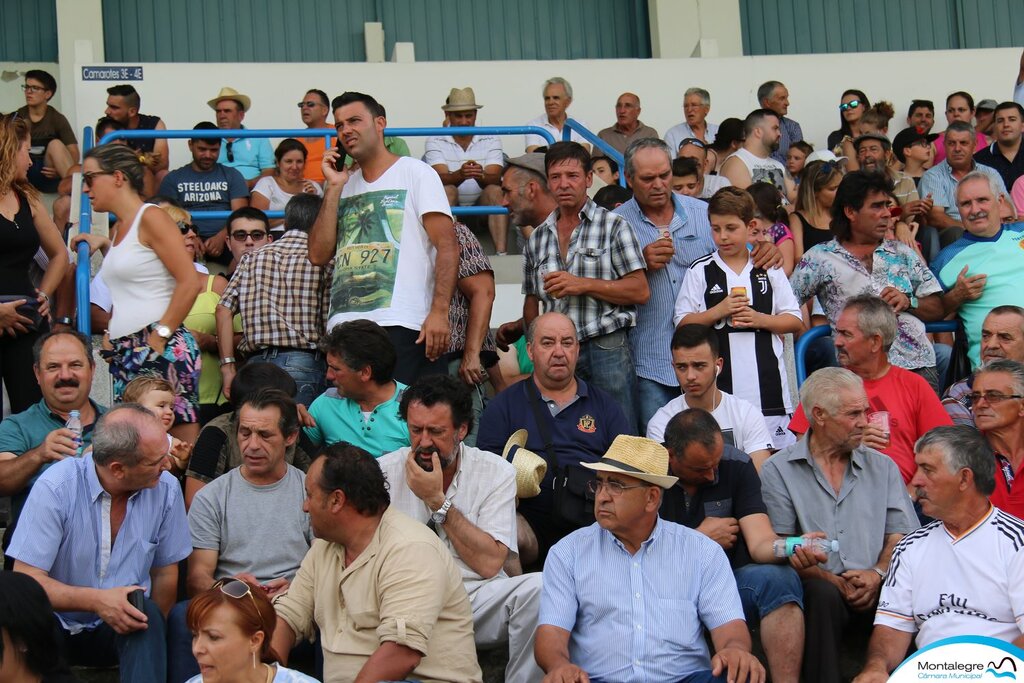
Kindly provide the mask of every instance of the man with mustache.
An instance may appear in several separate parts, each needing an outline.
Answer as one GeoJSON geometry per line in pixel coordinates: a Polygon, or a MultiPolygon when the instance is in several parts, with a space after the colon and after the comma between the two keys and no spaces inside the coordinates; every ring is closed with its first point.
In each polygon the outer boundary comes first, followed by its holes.
{"type": "Polygon", "coordinates": [[[472,605],[475,641],[479,648],[507,646],[509,658],[505,679],[508,683],[539,682],[544,675],[533,660],[533,648],[541,590],[541,574],[536,572],[509,577],[502,567],[518,553],[515,502],[517,489],[515,468],[501,457],[466,444],[464,439],[472,430],[474,418],[470,389],[455,376],[423,377],[404,391],[400,411],[407,424],[411,446],[386,454],[378,460],[390,487],[392,507],[433,528],[453,557],[472,605]]]}
{"type": "Polygon", "coordinates": [[[845,368],[824,368],[811,375],[801,388],[800,397],[812,425],[806,438],[774,454],[761,469],[762,491],[774,532],[782,536],[795,536],[823,530],[839,542],[839,550],[826,555],[798,548],[790,561],[803,580],[805,625],[803,680],[824,683],[840,683],[839,649],[846,631],[870,629],[870,618],[889,567],[892,550],[902,538],[920,526],[895,463],[863,443],[870,406],[861,378],[845,368]]]}
{"type": "Polygon", "coordinates": [[[956,187],[956,201],[966,233],[963,237],[941,251],[931,265],[932,269],[946,293],[943,298],[947,313],[956,311],[964,324],[969,345],[968,354],[974,367],[980,365],[982,321],[994,307],[1004,305],[1024,306],[1024,288],[1020,287],[1021,246],[1024,241],[1024,223],[1019,222],[1002,225],[1000,218],[1000,200],[1006,198],[1006,191],[998,177],[976,170],[964,176],[956,187]]]}
{"type": "Polygon", "coordinates": [[[94,423],[107,409],[89,399],[95,366],[89,339],[76,332],[66,329],[48,333],[37,341],[34,348],[34,372],[43,396],[42,400],[20,413],[9,416],[0,423],[0,496],[12,496],[12,516],[3,540],[3,549],[6,550],[18,519],[32,486],[41,474],[55,462],[71,457],[80,456],[84,448],[91,444],[94,423]],[[76,444],[73,433],[64,427],[71,411],[78,411],[83,428],[81,444],[76,444]]]}
{"type": "Polygon", "coordinates": [[[1024,366],[1016,361],[1001,359],[993,361],[978,369],[973,376],[973,386],[967,399],[971,405],[976,427],[981,433],[994,453],[993,457],[996,464],[995,487],[989,496],[993,505],[1019,518],[1024,512],[1024,487],[1017,478],[1024,475],[1021,470],[1024,463],[1024,398],[1024,366]]]}
{"type": "MultiPolygon", "coordinates": [[[[993,308],[984,319],[981,330],[981,357],[982,367],[993,361],[1008,360],[1024,363],[1024,308],[1012,305],[1004,305],[993,308]]],[[[970,395],[973,387],[973,375],[950,386],[943,396],[943,406],[955,424],[975,427],[975,416],[972,410],[970,395]]]]}
{"type": "MultiPolygon", "coordinates": [[[[940,230],[940,243],[946,247],[960,237],[966,227],[957,198],[958,183],[974,170],[992,176],[997,184],[997,195],[1007,196],[1007,189],[1002,178],[995,169],[976,162],[973,156],[975,149],[975,129],[971,124],[961,121],[952,121],[943,135],[946,157],[924,173],[918,187],[919,195],[932,197],[934,204],[926,216],[928,224],[940,230]]],[[[1000,209],[994,208],[993,212],[998,216],[1000,209]]]]}
{"type": "Polygon", "coordinates": [[[918,472],[913,481],[927,514],[939,520],[905,537],[895,548],[881,592],[864,669],[853,683],[884,683],[906,655],[913,638],[920,649],[939,640],[968,633],[1013,643],[1019,648],[1024,642],[1018,615],[1024,611],[1024,556],[1017,541],[1024,532],[1023,521],[991,506],[988,497],[994,487],[993,476],[998,477],[991,450],[978,433],[967,426],[937,428],[920,439],[915,447],[918,472]]]}

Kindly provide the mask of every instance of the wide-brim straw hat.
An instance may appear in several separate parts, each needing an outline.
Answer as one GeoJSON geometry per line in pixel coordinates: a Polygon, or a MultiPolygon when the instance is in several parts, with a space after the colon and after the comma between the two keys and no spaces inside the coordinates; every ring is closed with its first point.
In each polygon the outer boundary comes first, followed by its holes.
{"type": "Polygon", "coordinates": [[[475,100],[475,93],[470,86],[465,88],[452,88],[445,104],[442,108],[443,111],[448,112],[476,110],[482,109],[482,105],[478,105],[475,100]]]}
{"type": "Polygon", "coordinates": [[[541,483],[546,475],[547,463],[544,458],[525,448],[528,432],[524,429],[520,429],[509,438],[504,447],[502,457],[514,466],[516,473],[516,480],[517,498],[524,499],[539,496],[541,483]]]}
{"type": "Polygon", "coordinates": [[[618,435],[602,459],[596,463],[581,463],[583,467],[596,471],[620,473],[668,489],[677,482],[679,478],[665,474],[669,471],[669,454],[664,446],[653,440],[636,436],[618,435]]]}
{"type": "Polygon", "coordinates": [[[241,93],[230,87],[222,87],[220,91],[216,97],[208,101],[208,105],[215,110],[217,103],[222,100],[227,99],[235,100],[241,105],[243,112],[247,112],[251,106],[251,100],[248,96],[241,93]]]}

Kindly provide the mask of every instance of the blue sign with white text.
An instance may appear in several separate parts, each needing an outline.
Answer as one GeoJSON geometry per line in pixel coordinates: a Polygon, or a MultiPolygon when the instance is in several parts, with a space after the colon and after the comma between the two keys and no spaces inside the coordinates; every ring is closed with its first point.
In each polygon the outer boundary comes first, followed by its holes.
{"type": "Polygon", "coordinates": [[[143,66],[82,66],[82,81],[143,81],[143,66]]]}

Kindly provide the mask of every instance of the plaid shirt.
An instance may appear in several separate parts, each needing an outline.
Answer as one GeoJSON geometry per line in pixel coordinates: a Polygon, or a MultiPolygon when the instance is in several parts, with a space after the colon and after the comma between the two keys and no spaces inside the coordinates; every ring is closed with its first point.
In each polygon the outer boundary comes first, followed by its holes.
{"type": "Polygon", "coordinates": [[[241,314],[243,332],[238,351],[251,353],[269,347],[315,350],[325,328],[329,303],[333,264],[322,267],[312,265],[308,259],[308,234],[292,229],[278,240],[244,256],[221,297],[220,305],[241,314]]]}
{"type": "Polygon", "coordinates": [[[555,310],[565,314],[575,323],[580,341],[633,327],[636,319],[636,305],[617,305],[592,297],[573,296],[555,300],[544,292],[543,275],[548,272],[565,271],[579,277],[607,280],[618,280],[634,271],[643,271],[646,267],[641,248],[628,222],[620,216],[607,211],[588,199],[579,214],[580,223],[571,234],[567,250],[567,261],[563,262],[559,249],[557,222],[560,212],[557,208],[531,235],[524,254],[524,274],[522,292],[539,298],[545,312],[555,310]]]}
{"type": "MultiPolygon", "coordinates": [[[[493,272],[492,267],[478,239],[462,222],[454,222],[455,229],[460,251],[459,267],[457,277],[461,280],[485,272],[493,272]]],[[[470,300],[457,287],[450,303],[449,320],[451,333],[448,353],[461,352],[465,349],[469,319],[470,300]]],[[[488,331],[481,350],[497,350],[492,334],[488,331]]]]}

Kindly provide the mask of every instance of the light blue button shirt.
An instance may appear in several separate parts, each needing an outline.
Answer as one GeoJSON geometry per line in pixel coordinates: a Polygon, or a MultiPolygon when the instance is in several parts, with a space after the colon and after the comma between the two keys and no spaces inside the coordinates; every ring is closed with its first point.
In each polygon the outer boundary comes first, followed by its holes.
{"type": "Polygon", "coordinates": [[[538,623],[551,625],[570,631],[569,659],[587,672],[592,681],[613,681],[618,683],[676,681],[691,673],[710,669],[710,660],[702,628],[715,629],[731,621],[744,619],[734,577],[723,549],[701,533],[659,518],[651,535],[632,556],[615,536],[595,523],[564,538],[550,550],[543,571],[543,590],[538,623]]]}
{"type": "MultiPolygon", "coordinates": [[[[673,193],[675,213],[670,227],[675,253],[667,267],[647,272],[650,297],[647,303],[637,307],[636,325],[628,333],[637,376],[672,387],[678,386],[678,382],[671,366],[670,343],[675,328],[672,321],[675,304],[686,271],[694,261],[716,250],[707,213],[707,202],[673,193]]],[[[642,249],[661,236],[660,231],[645,215],[634,198],[614,210],[630,224],[642,249]]]]}
{"type": "MultiPolygon", "coordinates": [[[[41,475],[33,487],[24,508],[7,554],[24,563],[48,572],[50,577],[66,585],[103,589],[134,585],[143,586],[149,596],[151,569],[176,563],[190,555],[192,547],[180,485],[169,473],[163,471],[156,487],[139,491],[129,497],[125,517],[114,541],[110,544],[110,497],[100,483],[90,454],[82,458],[69,458],[54,464],[41,475]]],[[[96,614],[84,612],[64,612],[57,615],[65,627],[73,633],[98,625],[100,621],[96,614]]]]}

